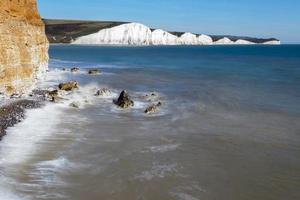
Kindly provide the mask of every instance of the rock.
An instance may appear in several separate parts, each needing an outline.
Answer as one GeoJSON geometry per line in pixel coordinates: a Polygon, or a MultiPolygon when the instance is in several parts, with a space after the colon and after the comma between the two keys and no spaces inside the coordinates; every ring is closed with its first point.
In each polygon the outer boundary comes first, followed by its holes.
{"type": "Polygon", "coordinates": [[[91,75],[96,75],[100,74],[100,71],[97,69],[92,69],[88,71],[88,74],[91,75]]]}
{"type": "Polygon", "coordinates": [[[72,103],[71,102],[69,106],[71,107],[76,108],[78,108],[76,109],[80,108],[80,102],[73,102],[72,103]]]}
{"type": "Polygon", "coordinates": [[[77,67],[73,67],[72,69],[71,67],[71,72],[74,73],[79,72],[81,70],[77,67]]]}
{"type": "Polygon", "coordinates": [[[45,33],[45,27],[38,13],[36,0],[1,0],[0,7],[0,93],[4,93],[6,95],[26,93],[35,84],[37,79],[41,78],[45,74],[48,67],[48,49],[49,45],[45,33]]]}
{"type": "Polygon", "coordinates": [[[95,95],[95,96],[99,96],[106,97],[111,95],[111,91],[107,88],[103,88],[99,90],[98,90],[95,95]]]}
{"type": "Polygon", "coordinates": [[[162,106],[162,102],[158,102],[157,104],[153,104],[146,108],[146,110],[144,112],[147,114],[151,114],[156,112],[158,108],[158,107],[162,106]]]}
{"type": "Polygon", "coordinates": [[[22,97],[20,96],[22,95],[18,94],[15,93],[11,95],[10,98],[13,99],[18,99],[22,97]]]}
{"type": "Polygon", "coordinates": [[[52,90],[54,91],[49,91],[48,94],[48,96],[51,102],[58,102],[60,98],[59,98],[58,94],[58,90],[52,90]]]}
{"type": "Polygon", "coordinates": [[[72,81],[68,82],[59,84],[59,89],[62,90],[66,91],[70,91],[74,89],[77,89],[78,87],[78,83],[75,81],[72,81]]]}
{"type": "Polygon", "coordinates": [[[36,99],[40,99],[38,100],[45,101],[47,99],[49,91],[47,90],[40,89],[36,89],[32,91],[29,95],[30,97],[34,97],[36,99]]]}
{"type": "Polygon", "coordinates": [[[129,95],[126,90],[125,90],[121,92],[119,97],[117,101],[114,103],[117,105],[121,108],[125,109],[126,108],[130,108],[128,107],[134,106],[134,101],[132,101],[129,95]]]}
{"type": "Polygon", "coordinates": [[[162,102],[159,102],[155,105],[158,107],[162,106],[162,102]]]}
{"type": "Polygon", "coordinates": [[[157,105],[153,104],[146,108],[146,110],[144,112],[147,114],[151,114],[156,112],[157,110],[157,105]]]}
{"type": "Polygon", "coordinates": [[[62,68],[62,71],[66,71],[66,68],[62,68]]]}

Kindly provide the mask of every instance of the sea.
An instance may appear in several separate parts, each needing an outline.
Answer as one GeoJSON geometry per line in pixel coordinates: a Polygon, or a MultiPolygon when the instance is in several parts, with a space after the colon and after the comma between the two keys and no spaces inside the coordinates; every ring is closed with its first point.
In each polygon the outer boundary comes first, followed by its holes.
{"type": "Polygon", "coordinates": [[[8,129],[7,134],[0,143],[0,200],[284,200],[300,200],[300,45],[252,46],[168,46],[142,47],[51,45],[49,71],[46,78],[37,84],[40,89],[56,89],[59,83],[73,80],[79,82],[79,89],[65,94],[59,103],[48,102],[44,107],[26,111],[26,118],[20,123],[8,129]],[[126,90],[134,102],[134,106],[127,109],[120,109],[114,103],[122,90],[126,90]],[[148,114],[144,112],[147,107],[158,102],[162,102],[155,113],[148,114]],[[105,96],[95,96],[96,92],[104,87],[110,90],[110,94],[105,96]],[[88,69],[100,69],[102,74],[92,76],[88,74],[88,69]],[[74,74],[68,70],[72,67],[79,67],[80,71],[74,74]],[[80,108],[71,107],[75,102],[80,108]]]}

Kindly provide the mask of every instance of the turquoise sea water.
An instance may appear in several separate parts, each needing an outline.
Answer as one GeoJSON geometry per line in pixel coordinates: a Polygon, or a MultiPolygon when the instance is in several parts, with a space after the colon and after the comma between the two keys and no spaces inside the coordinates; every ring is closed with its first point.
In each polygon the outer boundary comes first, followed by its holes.
{"type": "Polygon", "coordinates": [[[0,144],[0,199],[50,200],[99,200],[233,200],[300,200],[300,45],[262,46],[136,47],[79,46],[54,45],[50,48],[50,63],[48,75],[45,81],[39,83],[39,88],[56,88],[58,83],[73,80],[79,81],[79,90],[65,94],[59,104],[48,103],[44,108],[27,111],[25,120],[8,130],[8,134],[0,144]],[[135,103],[134,107],[127,110],[118,109],[112,102],[124,88],[128,91],[135,103]],[[149,115],[143,113],[146,107],[160,100],[162,105],[155,114],[149,115]],[[105,97],[95,97],[95,91],[102,88],[108,88],[112,95],[105,97]],[[91,68],[99,68],[103,74],[96,76],[89,76],[86,71],[91,68]],[[78,66],[81,72],[73,73],[61,69],[78,66]],[[73,102],[78,102],[79,109],[68,106],[73,102]],[[150,96],[154,92],[156,96],[150,96]]]}

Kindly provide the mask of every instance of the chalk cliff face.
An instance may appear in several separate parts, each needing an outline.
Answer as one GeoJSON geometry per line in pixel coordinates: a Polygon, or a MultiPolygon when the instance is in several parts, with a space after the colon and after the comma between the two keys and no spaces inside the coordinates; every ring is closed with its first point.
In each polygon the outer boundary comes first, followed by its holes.
{"type": "Polygon", "coordinates": [[[149,45],[151,40],[151,36],[152,34],[150,28],[141,24],[137,23],[132,23],[128,24],[125,24],[108,29],[103,29],[96,33],[85,36],[80,37],[72,43],[77,44],[101,44],[122,45],[149,45]]]}
{"type": "Polygon", "coordinates": [[[189,33],[185,33],[179,37],[176,36],[170,33],[160,29],[152,30],[148,27],[144,25],[137,23],[129,23],[125,24],[111,28],[100,30],[99,32],[77,38],[72,44],[88,44],[119,45],[203,45],[212,44],[212,38],[206,35],[200,35],[198,38],[195,34],[189,33]]]}
{"type": "MultiPolygon", "coordinates": [[[[124,24],[110,28],[100,30],[99,32],[79,37],[71,43],[76,44],[88,44],[111,45],[240,45],[263,44],[280,44],[280,41],[275,40],[264,42],[266,43],[261,42],[257,43],[243,39],[232,40],[227,37],[220,38],[214,42],[212,37],[207,35],[198,35],[190,33],[184,33],[181,35],[177,33],[176,35],[173,34],[160,29],[152,30],[147,26],[137,23],[128,23],[124,24]]],[[[264,40],[263,38],[258,40],[264,40]]]]}
{"type": "Polygon", "coordinates": [[[152,40],[151,40],[153,45],[177,45],[178,43],[178,37],[167,32],[160,29],[159,29],[152,31],[152,40]]]}
{"type": "Polygon", "coordinates": [[[31,89],[38,78],[40,78],[43,73],[45,73],[48,67],[48,42],[45,34],[44,25],[38,13],[36,0],[1,0],[0,5],[0,92],[9,95],[15,93],[23,93],[31,89]]]}

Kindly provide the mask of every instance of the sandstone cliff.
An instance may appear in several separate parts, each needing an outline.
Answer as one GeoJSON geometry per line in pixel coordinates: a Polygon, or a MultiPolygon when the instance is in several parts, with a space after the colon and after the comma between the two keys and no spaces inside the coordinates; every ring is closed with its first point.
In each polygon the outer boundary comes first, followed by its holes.
{"type": "Polygon", "coordinates": [[[0,92],[9,95],[15,93],[23,93],[31,89],[38,78],[44,73],[45,73],[48,67],[48,42],[45,33],[45,27],[38,13],[36,0],[1,0],[0,5],[0,92]]]}

